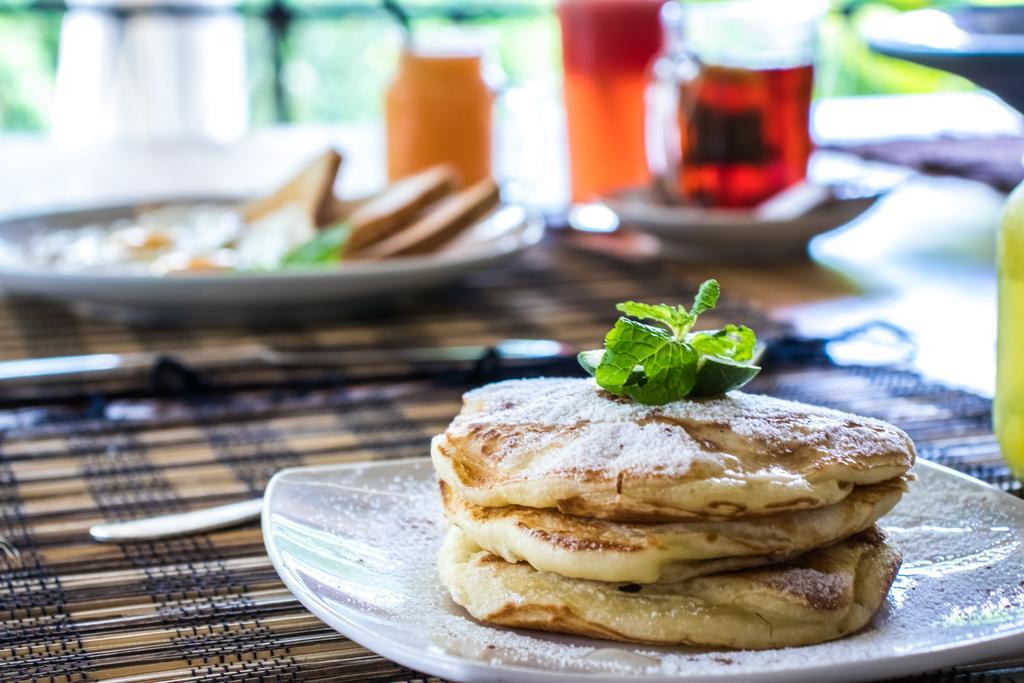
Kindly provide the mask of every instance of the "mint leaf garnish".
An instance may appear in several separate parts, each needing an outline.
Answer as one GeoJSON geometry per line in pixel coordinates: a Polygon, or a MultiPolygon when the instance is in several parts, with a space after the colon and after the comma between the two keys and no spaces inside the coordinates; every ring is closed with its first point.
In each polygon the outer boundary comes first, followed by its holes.
{"type": "Polygon", "coordinates": [[[693,305],[690,311],[681,305],[673,306],[662,304],[654,305],[629,301],[616,305],[617,310],[631,317],[656,321],[666,327],[677,340],[683,340],[696,322],[699,315],[714,308],[720,295],[720,287],[716,280],[710,279],[701,284],[695,297],[693,305]]]}
{"type": "Polygon", "coordinates": [[[579,354],[580,365],[595,378],[599,386],[614,394],[626,396],[645,404],[660,405],[691,395],[708,395],[725,392],[748,382],[761,368],[750,363],[756,344],[756,334],[747,326],[730,324],[720,330],[708,332],[690,332],[699,316],[715,307],[720,294],[719,284],[713,279],[701,284],[689,311],[682,305],[649,304],[630,301],[618,304],[616,308],[628,317],[621,317],[605,337],[605,350],[585,351],[579,354]],[[656,324],[648,324],[631,318],[649,321],[656,324]]]}
{"type": "Polygon", "coordinates": [[[348,223],[342,223],[322,230],[308,241],[292,249],[281,261],[284,266],[314,266],[338,262],[341,258],[341,253],[350,231],[348,223]]]}
{"type": "Polygon", "coordinates": [[[709,279],[700,285],[690,312],[691,319],[695,323],[698,316],[707,311],[714,309],[720,296],[720,287],[718,282],[713,279],[709,279]]]}
{"type": "Polygon", "coordinates": [[[756,344],[756,335],[750,328],[740,325],[729,324],[720,330],[712,332],[699,332],[692,335],[689,342],[700,354],[708,356],[716,356],[740,362],[749,361],[753,356],[756,344]]]}
{"type": "Polygon", "coordinates": [[[595,374],[599,385],[616,394],[628,396],[643,403],[663,404],[684,396],[695,383],[697,354],[688,343],[679,341],[663,330],[626,318],[620,318],[605,338],[605,352],[595,374]]]}
{"type": "Polygon", "coordinates": [[[657,304],[641,303],[634,301],[627,301],[615,306],[615,310],[644,321],[645,319],[659,323],[672,330],[684,325],[688,322],[689,314],[682,306],[672,306],[662,303],[657,304]]]}

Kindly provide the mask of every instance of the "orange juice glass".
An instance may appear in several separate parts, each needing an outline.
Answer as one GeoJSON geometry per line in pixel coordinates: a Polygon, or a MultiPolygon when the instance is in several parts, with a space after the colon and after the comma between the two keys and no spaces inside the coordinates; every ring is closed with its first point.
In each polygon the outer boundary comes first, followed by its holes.
{"type": "Polygon", "coordinates": [[[470,184],[491,176],[493,92],[484,79],[482,50],[471,47],[439,48],[408,45],[402,51],[397,72],[386,93],[387,165],[389,179],[397,180],[439,163],[449,163],[456,169],[463,184],[470,184]]]}

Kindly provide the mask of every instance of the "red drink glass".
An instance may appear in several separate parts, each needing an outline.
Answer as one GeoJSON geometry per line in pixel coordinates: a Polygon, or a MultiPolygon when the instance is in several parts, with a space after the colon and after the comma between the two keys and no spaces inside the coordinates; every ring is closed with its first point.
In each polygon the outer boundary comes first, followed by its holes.
{"type": "Polygon", "coordinates": [[[557,8],[561,26],[572,199],[577,202],[588,201],[608,192],[622,187],[645,184],[649,179],[644,143],[644,96],[648,65],[662,44],[658,14],[664,0],[561,0],[557,8]]]}

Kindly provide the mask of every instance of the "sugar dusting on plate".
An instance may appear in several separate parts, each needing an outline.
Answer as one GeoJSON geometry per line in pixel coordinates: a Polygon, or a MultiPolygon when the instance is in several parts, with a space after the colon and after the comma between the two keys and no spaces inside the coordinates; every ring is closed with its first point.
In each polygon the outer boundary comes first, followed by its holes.
{"type": "Polygon", "coordinates": [[[544,671],[650,676],[740,675],[848,665],[945,646],[985,635],[1014,632],[1024,634],[1024,587],[1019,562],[1024,552],[1024,512],[986,490],[930,468],[922,468],[921,476],[897,509],[882,521],[890,536],[902,549],[906,561],[888,600],[867,630],[844,639],[814,646],[763,651],[718,651],[640,646],[500,628],[475,621],[449,599],[436,576],[435,557],[442,531],[436,485],[428,467],[420,465],[399,476],[337,486],[330,509],[322,510],[316,524],[332,531],[331,552],[341,556],[358,552],[367,572],[344,577],[349,584],[365,579],[363,598],[387,594],[387,616],[406,641],[427,642],[429,654],[544,671]]]}

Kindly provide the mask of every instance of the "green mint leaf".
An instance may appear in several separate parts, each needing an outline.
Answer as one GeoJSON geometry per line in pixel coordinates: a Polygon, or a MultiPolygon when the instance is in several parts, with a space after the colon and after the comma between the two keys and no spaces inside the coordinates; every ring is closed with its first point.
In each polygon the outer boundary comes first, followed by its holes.
{"type": "Polygon", "coordinates": [[[629,380],[634,368],[643,365],[644,360],[653,356],[664,346],[672,341],[671,336],[665,331],[643,323],[626,318],[620,318],[605,337],[605,352],[595,374],[598,384],[614,393],[619,393],[629,380]]]}
{"type": "Polygon", "coordinates": [[[682,341],[695,323],[699,315],[714,308],[720,295],[720,288],[718,282],[712,278],[701,284],[695,297],[693,307],[689,313],[684,306],[672,306],[665,304],[654,305],[631,301],[621,303],[616,306],[617,310],[624,314],[640,320],[650,320],[660,323],[666,327],[678,341],[682,341]]]}
{"type": "Polygon", "coordinates": [[[691,389],[696,379],[698,354],[689,344],[658,328],[626,318],[620,318],[605,338],[605,352],[595,373],[596,383],[614,394],[625,395],[645,404],[659,405],[683,398],[691,389]]]}
{"type": "MultiPolygon", "coordinates": [[[[600,365],[605,353],[605,349],[597,349],[580,352],[577,358],[580,365],[591,377],[595,376],[597,369],[600,365]]],[[[628,386],[641,383],[646,381],[643,375],[642,366],[635,366],[630,377],[624,386],[628,386]]]]}
{"type": "Polygon", "coordinates": [[[714,309],[720,296],[720,286],[716,279],[710,279],[703,282],[699,287],[692,307],[690,311],[690,317],[694,323],[698,316],[707,311],[714,309]]]}
{"type": "Polygon", "coordinates": [[[712,356],[724,358],[739,362],[749,361],[752,357],[756,344],[756,335],[750,328],[740,325],[729,324],[720,330],[712,332],[701,332],[690,335],[687,341],[703,356],[712,356]]]}
{"type": "Polygon", "coordinates": [[[338,262],[341,258],[341,253],[350,231],[348,224],[342,223],[322,230],[310,240],[292,249],[283,259],[282,264],[287,267],[314,266],[338,262]]]}
{"type": "Polygon", "coordinates": [[[622,392],[634,400],[646,405],[663,405],[683,398],[689,393],[696,381],[696,362],[682,365],[671,366],[655,380],[650,380],[643,384],[633,385],[627,385],[622,392]]]}
{"type": "Polygon", "coordinates": [[[660,323],[665,326],[678,341],[683,339],[695,320],[683,306],[672,306],[665,304],[659,304],[655,305],[629,301],[618,304],[616,308],[622,313],[641,320],[651,320],[660,323]]]}
{"type": "Polygon", "coordinates": [[[761,368],[750,363],[755,350],[757,336],[746,326],[730,324],[717,331],[690,333],[700,315],[715,308],[720,295],[720,286],[716,280],[710,279],[700,284],[690,312],[684,306],[656,305],[629,301],[618,304],[616,308],[628,317],[621,317],[605,337],[605,349],[580,352],[578,359],[584,370],[595,377],[597,384],[614,394],[628,396],[644,404],[659,405],[686,397],[718,395],[739,387],[752,379],[761,368]]]}
{"type": "Polygon", "coordinates": [[[655,321],[661,323],[674,332],[677,319],[677,315],[674,308],[665,304],[659,304],[655,305],[630,301],[617,304],[616,309],[620,312],[637,319],[642,320],[646,319],[655,321]]]}

